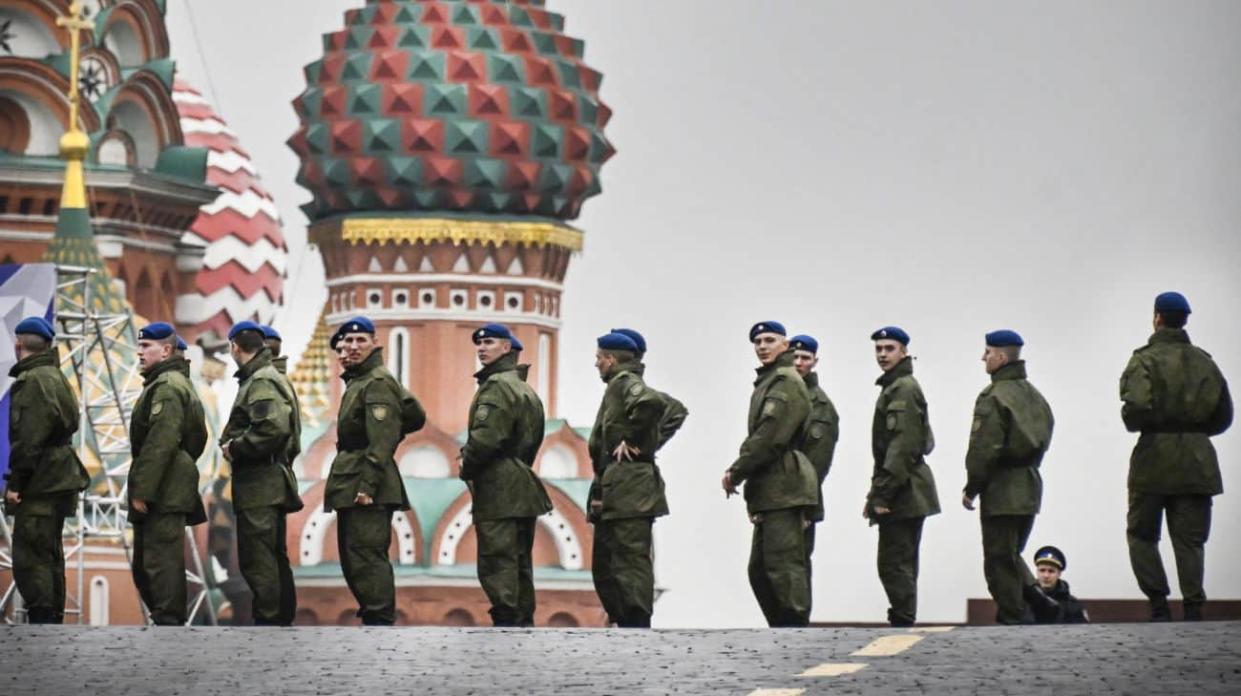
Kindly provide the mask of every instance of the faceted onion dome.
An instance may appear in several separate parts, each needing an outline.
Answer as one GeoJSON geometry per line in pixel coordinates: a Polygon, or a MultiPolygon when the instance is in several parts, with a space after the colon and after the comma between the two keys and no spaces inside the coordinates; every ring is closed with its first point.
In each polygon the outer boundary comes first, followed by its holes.
{"type": "Polygon", "coordinates": [[[278,212],[271,196],[262,184],[248,154],[240,145],[235,135],[199,92],[181,80],[176,80],[173,94],[187,145],[209,149],[207,181],[220,189],[220,194],[211,204],[204,205],[183,242],[206,247],[203,265],[196,275],[196,292],[178,298],[177,321],[192,328],[191,335],[213,330],[217,336],[225,336],[234,322],[249,318],[269,324],[281,302],[287,261],[287,248],[278,212]]]}
{"type": "Polygon", "coordinates": [[[288,143],[302,160],[298,182],[313,193],[313,201],[303,207],[311,221],[339,213],[392,210],[533,215],[566,219],[578,217],[582,201],[600,192],[599,168],[615,151],[602,132],[612,113],[597,96],[603,75],[582,63],[584,42],[563,35],[564,17],[542,9],[543,0],[369,0],[366,7],[346,12],[346,29],[323,36],[325,56],[304,68],[308,88],[293,102],[302,124],[288,143]]]}

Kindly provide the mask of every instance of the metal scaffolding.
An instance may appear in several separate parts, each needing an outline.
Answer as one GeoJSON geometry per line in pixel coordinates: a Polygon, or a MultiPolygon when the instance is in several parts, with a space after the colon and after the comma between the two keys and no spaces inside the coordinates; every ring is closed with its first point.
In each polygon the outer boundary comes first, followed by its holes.
{"type": "MultiPolygon", "coordinates": [[[[129,438],[129,423],[134,405],[143,389],[132,313],[103,311],[93,299],[90,280],[96,269],[57,265],[56,331],[64,371],[75,378],[81,407],[79,431],[75,437],[80,457],[92,474],[91,486],[80,496],[76,518],[69,520],[64,529],[66,568],[76,567],[76,583],[66,589],[65,615],[83,623],[86,568],[90,542],[120,544],[128,562],[132,564],[131,536],[128,530],[126,484],[132,456],[129,438]]],[[[191,556],[186,579],[191,588],[188,624],[200,618],[208,624],[216,624],[216,615],[197,543],[188,527],[185,536],[191,556]]],[[[6,622],[23,622],[25,612],[13,582],[0,596],[0,611],[6,622]]],[[[0,535],[6,543],[0,554],[0,570],[11,569],[11,557],[5,551],[12,548],[9,523],[0,521],[0,535]]],[[[150,618],[144,605],[143,615],[150,618]]]]}

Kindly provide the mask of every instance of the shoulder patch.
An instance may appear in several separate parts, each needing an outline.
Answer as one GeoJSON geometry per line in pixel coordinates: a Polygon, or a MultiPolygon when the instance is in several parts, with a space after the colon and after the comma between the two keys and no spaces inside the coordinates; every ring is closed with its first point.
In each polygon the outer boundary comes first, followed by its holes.
{"type": "Polygon", "coordinates": [[[377,421],[381,422],[385,420],[389,414],[388,406],[384,404],[375,404],[370,406],[370,411],[373,418],[377,421]]]}
{"type": "Polygon", "coordinates": [[[477,422],[481,423],[486,421],[490,414],[491,407],[486,404],[480,404],[476,410],[475,414],[475,418],[477,422]]]}
{"type": "Polygon", "coordinates": [[[158,415],[162,412],[163,408],[163,401],[158,401],[153,404],[151,411],[152,416],[158,415]]]}
{"type": "Polygon", "coordinates": [[[896,399],[891,401],[888,405],[888,409],[893,410],[902,410],[906,408],[906,401],[902,399],[896,399]]]}
{"type": "Polygon", "coordinates": [[[252,403],[252,414],[255,419],[261,420],[266,418],[271,412],[272,401],[265,399],[252,403]]]}
{"type": "Polygon", "coordinates": [[[628,392],[632,396],[638,396],[642,394],[643,390],[643,386],[641,382],[636,382],[630,386],[628,392]]]}

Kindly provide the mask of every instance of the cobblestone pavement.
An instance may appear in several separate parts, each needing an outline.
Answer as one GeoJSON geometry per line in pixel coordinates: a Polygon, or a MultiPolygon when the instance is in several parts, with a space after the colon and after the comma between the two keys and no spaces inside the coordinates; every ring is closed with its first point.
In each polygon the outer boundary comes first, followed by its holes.
{"type": "Polygon", "coordinates": [[[451,694],[729,694],[763,696],[815,694],[1241,694],[1241,622],[1052,627],[921,629],[684,630],[628,631],[594,629],[294,628],[164,628],[0,627],[0,694],[112,695],[169,694],[451,694]]]}

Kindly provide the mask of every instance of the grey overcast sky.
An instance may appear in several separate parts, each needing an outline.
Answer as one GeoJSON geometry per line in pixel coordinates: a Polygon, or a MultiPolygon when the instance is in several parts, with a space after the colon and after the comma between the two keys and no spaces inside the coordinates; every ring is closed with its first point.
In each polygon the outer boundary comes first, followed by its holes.
{"type": "MultiPolygon", "coordinates": [[[[571,264],[563,303],[561,415],[588,426],[603,388],[592,368],[593,338],[614,325],[642,329],[651,345],[649,382],[684,399],[691,418],[661,459],[673,514],[657,523],[658,626],[756,626],[763,622],[745,579],[750,530],[740,499],[725,500],[717,485],[743,437],[754,360],[745,332],[756,320],[777,319],[821,339],[823,384],[842,415],[842,438],[826,488],[828,516],[818,535],[814,620],[883,620],[886,602],[874,568],[876,534],[859,516],[871,469],[870,426],[877,372],[868,335],[883,324],[907,328],[939,445],[930,458],[945,511],[925,525],[920,592],[922,621],[962,621],[967,597],[986,597],[977,518],[958,504],[973,399],[987,381],[980,360],[983,332],[1007,326],[1025,335],[1030,374],[1055,409],[1058,429],[1044,467],[1045,499],[1027,554],[1049,542],[1066,550],[1074,591],[1088,597],[1139,598],[1125,547],[1126,471],[1132,443],[1119,418],[1118,378],[1131,350],[1148,338],[1153,295],[1170,288],[1186,292],[1194,308],[1190,334],[1241,385],[1238,263],[1241,257],[1241,3],[1229,1],[869,2],[698,0],[547,0],[567,21],[567,34],[585,39],[587,63],[606,74],[601,95],[616,111],[607,132],[620,152],[603,170],[604,193],[585,204],[586,249],[571,264]]],[[[319,35],[342,27],[342,13],[364,0],[185,0],[168,4],[174,52],[183,74],[212,98],[250,152],[283,212],[293,258],[291,302],[277,323],[297,346],[306,340],[325,293],[317,254],[307,251],[295,157],[283,144],[297,124],[290,102],[304,86],[300,68],[320,55],[319,35]],[[202,53],[192,36],[192,9],[202,53]]],[[[1241,598],[1241,440],[1230,432],[1217,440],[1227,492],[1217,499],[1205,584],[1213,598],[1241,598]]],[[[1165,562],[1175,585],[1171,553],[1165,540],[1165,562]]]]}

